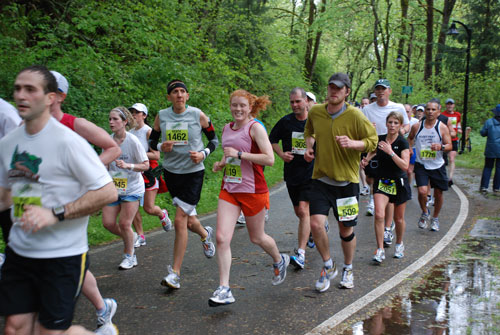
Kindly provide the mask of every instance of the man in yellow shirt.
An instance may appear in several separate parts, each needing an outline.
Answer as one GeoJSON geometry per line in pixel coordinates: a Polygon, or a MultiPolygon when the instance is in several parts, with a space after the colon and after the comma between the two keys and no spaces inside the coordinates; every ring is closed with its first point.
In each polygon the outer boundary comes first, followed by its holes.
{"type": "Polygon", "coordinates": [[[310,199],[311,231],[318,250],[324,262],[324,266],[319,279],[316,283],[316,289],[320,292],[326,291],[330,285],[330,280],[336,276],[337,272],[336,266],[330,256],[329,242],[324,223],[331,207],[338,223],[344,258],[344,266],[339,288],[354,288],[353,279],[352,265],[356,244],[356,240],[353,227],[357,224],[359,192],[359,177],[358,173],[361,152],[370,152],[376,149],[378,138],[374,127],[361,111],[345,102],[351,91],[351,83],[349,77],[343,73],[335,73],[329,79],[328,86],[327,103],[313,106],[309,114],[304,133],[306,141],[306,148],[305,159],[310,161],[315,158],[312,180],[314,191],[310,199]]]}

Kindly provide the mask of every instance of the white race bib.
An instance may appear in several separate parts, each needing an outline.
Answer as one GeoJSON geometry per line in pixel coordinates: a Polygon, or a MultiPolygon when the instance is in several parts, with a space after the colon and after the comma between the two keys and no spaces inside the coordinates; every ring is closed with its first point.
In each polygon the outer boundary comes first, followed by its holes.
{"type": "Polygon", "coordinates": [[[302,132],[292,132],[292,152],[293,154],[304,155],[306,151],[306,143],[304,137],[304,133],[302,132]]]}
{"type": "Polygon", "coordinates": [[[457,126],[457,117],[448,117],[451,121],[453,127],[456,128],[457,126]]]}

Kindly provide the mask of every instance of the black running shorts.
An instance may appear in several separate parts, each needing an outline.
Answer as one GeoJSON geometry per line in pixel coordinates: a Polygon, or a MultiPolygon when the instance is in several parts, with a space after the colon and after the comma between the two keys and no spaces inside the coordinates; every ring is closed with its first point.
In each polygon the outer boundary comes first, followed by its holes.
{"type": "Polygon", "coordinates": [[[328,214],[331,207],[337,220],[347,227],[355,226],[357,223],[357,218],[359,211],[359,183],[350,183],[345,186],[333,186],[317,180],[313,180],[312,189],[315,191],[310,193],[310,204],[309,202],[310,215],[320,214],[328,216],[328,214]]]}
{"type": "Polygon", "coordinates": [[[65,330],[71,326],[76,302],[81,290],[88,265],[87,253],[81,255],[57,258],[43,259],[26,258],[18,255],[7,246],[6,251],[6,258],[1,270],[0,291],[0,314],[5,316],[28,313],[38,313],[39,323],[49,330],[65,330]]]}

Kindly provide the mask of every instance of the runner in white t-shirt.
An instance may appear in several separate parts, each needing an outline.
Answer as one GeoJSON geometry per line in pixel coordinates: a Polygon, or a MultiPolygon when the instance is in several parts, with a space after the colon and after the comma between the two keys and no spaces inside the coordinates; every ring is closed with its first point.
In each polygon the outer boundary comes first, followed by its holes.
{"type": "Polygon", "coordinates": [[[118,192],[118,200],[110,204],[103,208],[102,222],[105,228],[115,235],[122,237],[124,244],[124,256],[119,268],[125,270],[130,269],[137,265],[137,261],[134,251],[134,234],[131,227],[133,219],[139,207],[139,201],[143,195],[145,190],[144,183],[141,173],[149,168],[149,161],[143,147],[136,136],[126,131],[127,127],[134,127],[135,121],[129,111],[124,107],[116,107],[110,111],[109,118],[110,127],[113,133],[112,137],[119,146],[122,152],[118,159],[110,163],[108,169],[116,187],[118,192]],[[119,215],[118,225],[116,221],[119,215]]]}
{"type": "Polygon", "coordinates": [[[105,168],[95,152],[85,140],[52,118],[50,114],[50,106],[56,99],[57,82],[53,75],[43,66],[31,66],[21,71],[15,81],[14,98],[25,124],[10,133],[0,141],[0,199],[14,205],[12,213],[14,223],[9,238],[0,284],[0,315],[6,315],[5,333],[16,333],[31,334],[37,329],[40,333],[66,334],[71,325],[75,304],[82,287],[84,274],[88,266],[87,253],[88,249],[87,234],[88,215],[116,198],[117,193],[105,168]]]}

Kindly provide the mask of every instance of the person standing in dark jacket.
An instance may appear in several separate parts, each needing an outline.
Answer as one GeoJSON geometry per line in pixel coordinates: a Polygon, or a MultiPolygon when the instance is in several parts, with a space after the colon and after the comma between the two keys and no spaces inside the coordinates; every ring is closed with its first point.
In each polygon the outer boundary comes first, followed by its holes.
{"type": "Polygon", "coordinates": [[[496,166],[493,184],[493,192],[496,194],[500,194],[500,103],[492,111],[495,116],[487,120],[480,132],[483,137],[487,136],[487,140],[484,154],[485,156],[485,163],[482,175],[480,187],[480,192],[486,193],[488,188],[491,175],[494,165],[496,166]]]}

